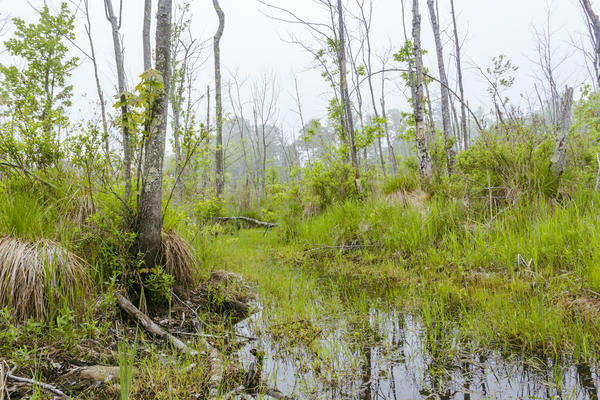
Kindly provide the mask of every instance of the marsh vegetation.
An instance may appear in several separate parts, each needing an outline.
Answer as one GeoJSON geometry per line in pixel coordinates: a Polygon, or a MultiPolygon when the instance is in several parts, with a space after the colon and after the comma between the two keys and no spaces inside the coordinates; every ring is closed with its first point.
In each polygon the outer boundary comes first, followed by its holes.
{"type": "Polygon", "coordinates": [[[229,33],[228,8],[212,0],[218,26],[211,49],[191,29],[195,7],[210,7],[192,1],[145,0],[143,9],[143,70],[137,79],[127,78],[123,2],[81,0],[53,6],[31,2],[36,18],[5,20],[0,97],[0,400],[9,399],[532,399],[599,399],[600,367],[600,21],[590,0],[572,1],[582,11],[584,35],[573,46],[586,62],[588,75],[579,82],[563,77],[569,58],[557,59],[550,25],[537,32],[539,77],[534,100],[522,104],[510,99],[518,69],[504,54],[493,58],[487,68],[476,67],[488,84],[489,112],[472,110],[463,86],[460,17],[451,1],[401,1],[403,36],[385,51],[373,35],[374,1],[315,1],[312,7],[322,21],[316,22],[280,5],[258,0],[265,20],[302,27],[313,36],[305,41],[292,35],[289,45],[301,45],[323,80],[329,101],[322,118],[306,119],[301,82],[291,77],[298,124],[288,133],[277,118],[280,88],[275,74],[250,81],[221,66],[221,40],[229,33]],[[91,116],[73,113],[73,73],[85,62],[92,66],[96,95],[91,116]],[[93,32],[101,24],[110,29],[115,71],[100,73],[93,32]],[[422,40],[426,12],[431,22],[432,41],[422,40]],[[402,95],[407,99],[402,109],[388,106],[402,95]],[[84,41],[76,34],[78,23],[85,28],[84,41]],[[207,91],[201,78],[214,76],[207,91]],[[451,13],[446,22],[439,5],[451,13]]]}

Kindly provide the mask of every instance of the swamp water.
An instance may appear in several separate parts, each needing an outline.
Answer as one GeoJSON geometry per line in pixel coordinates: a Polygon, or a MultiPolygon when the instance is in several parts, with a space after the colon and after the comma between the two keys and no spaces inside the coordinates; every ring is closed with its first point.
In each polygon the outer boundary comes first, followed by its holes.
{"type": "Polygon", "coordinates": [[[597,400],[600,386],[600,370],[596,367],[565,362],[559,364],[549,360],[540,360],[534,363],[517,358],[508,359],[497,352],[482,354],[465,354],[449,335],[437,336],[446,343],[443,357],[436,358],[431,355],[436,346],[432,346],[422,321],[416,316],[376,310],[369,313],[364,325],[368,336],[348,334],[348,321],[344,318],[326,323],[323,329],[308,335],[307,339],[294,344],[269,336],[261,311],[235,326],[236,334],[261,338],[244,346],[239,351],[245,368],[255,359],[249,352],[253,347],[264,353],[262,376],[269,386],[297,399],[363,399],[374,400],[393,399],[397,400],[422,399],[583,399],[597,400]]]}

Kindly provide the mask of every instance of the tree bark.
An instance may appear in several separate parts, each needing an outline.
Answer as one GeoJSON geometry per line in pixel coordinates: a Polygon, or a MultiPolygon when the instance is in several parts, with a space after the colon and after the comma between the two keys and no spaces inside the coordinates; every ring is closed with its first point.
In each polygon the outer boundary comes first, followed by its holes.
{"type": "Polygon", "coordinates": [[[128,110],[125,93],[126,91],[126,83],[123,53],[119,34],[120,24],[114,12],[111,0],[105,0],[105,10],[107,18],[111,24],[112,30],[113,45],[117,70],[118,88],[121,104],[122,128],[123,162],[125,186],[124,195],[125,219],[127,220],[129,213],[128,202],[131,196],[131,151],[129,130],[128,123],[128,110]]]}
{"type": "Polygon", "coordinates": [[[217,131],[216,138],[216,153],[215,157],[216,167],[216,193],[219,198],[223,195],[224,187],[224,161],[222,135],[223,121],[222,98],[221,68],[220,61],[220,41],[223,35],[225,20],[225,16],[219,4],[219,0],[213,0],[213,4],[219,20],[218,28],[214,38],[214,66],[215,74],[216,126],[217,131]]]}
{"type": "Polygon", "coordinates": [[[143,48],[144,70],[146,71],[152,68],[152,52],[150,40],[151,20],[152,0],[145,0],[144,9],[143,34],[143,48]]]}
{"type": "Polygon", "coordinates": [[[443,127],[446,149],[446,159],[448,174],[451,175],[454,165],[455,152],[453,142],[452,126],[449,101],[448,82],[445,66],[442,41],[440,35],[440,30],[438,17],[433,0],[427,0],[429,11],[436,47],[437,60],[440,79],[441,101],[441,106],[443,127]]]}
{"type": "Polygon", "coordinates": [[[162,188],[163,166],[166,136],[168,112],[168,96],[171,77],[171,32],[172,0],[159,0],[158,4],[156,38],[156,68],[162,75],[164,89],[152,104],[144,164],[144,178],[142,183],[140,209],[138,219],[138,244],[144,260],[147,267],[153,267],[159,259],[161,243],[162,217],[162,188]]]}
{"type": "Polygon", "coordinates": [[[595,71],[597,75],[597,79],[598,87],[600,87],[600,17],[595,12],[592,7],[590,0],[579,0],[582,6],[587,19],[588,19],[588,25],[593,45],[594,43],[595,61],[595,71]]]}
{"type": "Polygon", "coordinates": [[[568,145],[569,134],[571,123],[571,112],[573,100],[573,95],[574,89],[567,87],[560,101],[560,113],[556,139],[553,156],[551,159],[551,170],[556,180],[558,180],[566,168],[566,160],[568,145]]]}
{"type": "Polygon", "coordinates": [[[344,127],[347,132],[350,144],[351,159],[355,175],[355,183],[358,190],[361,191],[362,187],[360,181],[360,173],[358,163],[356,147],[355,141],[354,126],[350,101],[347,77],[347,69],[345,31],[344,14],[343,9],[342,0],[338,0],[337,3],[338,18],[339,40],[338,59],[340,68],[340,77],[342,108],[345,122],[344,127]]]}
{"type": "Polygon", "coordinates": [[[417,153],[418,163],[421,180],[425,183],[429,183],[432,177],[432,168],[431,159],[426,145],[425,130],[425,114],[424,109],[425,105],[424,90],[424,70],[421,46],[421,16],[419,12],[419,0],[413,0],[412,14],[414,55],[415,61],[415,90],[416,94],[414,102],[415,136],[417,147],[417,153]]]}
{"type": "Polygon", "coordinates": [[[461,105],[461,121],[460,119],[461,127],[461,134],[463,142],[463,149],[466,150],[469,146],[469,139],[466,113],[464,89],[462,71],[461,52],[461,48],[458,33],[454,4],[454,0],[450,0],[453,25],[456,59],[457,77],[459,89],[461,105]]]}

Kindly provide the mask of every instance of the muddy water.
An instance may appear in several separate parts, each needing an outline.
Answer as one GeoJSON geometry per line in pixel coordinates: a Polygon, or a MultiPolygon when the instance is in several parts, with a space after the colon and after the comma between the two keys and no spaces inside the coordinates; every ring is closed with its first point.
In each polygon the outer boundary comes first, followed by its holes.
{"type": "Polygon", "coordinates": [[[298,344],[282,343],[269,336],[265,320],[259,312],[236,326],[236,332],[243,335],[260,337],[260,341],[247,344],[239,352],[246,368],[253,359],[249,349],[257,348],[265,354],[263,366],[263,379],[282,392],[299,399],[363,399],[367,400],[398,399],[459,399],[463,400],[492,399],[597,399],[600,386],[600,371],[597,367],[564,363],[558,364],[550,360],[539,360],[534,363],[517,358],[508,359],[495,352],[483,354],[464,354],[459,345],[449,340],[443,359],[432,357],[433,347],[428,341],[424,326],[418,317],[374,310],[368,317],[368,337],[353,337],[345,319],[327,323],[316,338],[298,344]]]}

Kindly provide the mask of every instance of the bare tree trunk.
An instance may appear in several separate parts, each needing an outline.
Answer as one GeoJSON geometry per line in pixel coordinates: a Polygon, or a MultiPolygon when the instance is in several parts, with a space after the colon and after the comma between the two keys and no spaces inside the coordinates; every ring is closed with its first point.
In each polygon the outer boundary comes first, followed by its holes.
{"type": "MultiPolygon", "coordinates": [[[[122,123],[123,166],[124,170],[125,189],[124,198],[126,211],[125,209],[126,220],[129,213],[128,202],[131,196],[131,151],[129,129],[127,100],[125,95],[126,89],[126,82],[123,55],[119,33],[120,25],[119,21],[114,13],[111,0],[105,0],[105,10],[107,19],[111,23],[115,60],[117,69],[118,87],[121,105],[122,123]]],[[[120,7],[122,10],[122,1],[120,7]]]]}
{"type": "Polygon", "coordinates": [[[85,27],[90,46],[91,57],[94,73],[96,88],[100,104],[103,132],[104,149],[106,156],[109,169],[112,169],[110,157],[110,148],[108,126],[106,114],[106,110],[104,96],[101,86],[99,76],[95,51],[95,47],[93,41],[91,29],[91,21],[89,13],[89,1],[85,0],[84,4],[87,23],[85,27]]]}
{"type": "Polygon", "coordinates": [[[151,20],[152,0],[145,0],[144,9],[143,34],[143,48],[144,70],[146,71],[152,68],[152,51],[150,41],[151,20]]]}
{"type": "MultiPolygon", "coordinates": [[[[375,117],[379,120],[380,115],[378,110],[374,92],[374,87],[372,77],[372,49],[370,33],[371,29],[372,19],[373,1],[369,0],[369,11],[368,16],[365,12],[364,7],[364,3],[359,2],[360,16],[360,21],[363,25],[366,45],[366,59],[363,59],[367,69],[367,79],[372,106],[375,117]]],[[[377,140],[377,145],[382,171],[385,178],[386,174],[385,162],[383,156],[381,136],[378,135],[377,140]]]]}
{"type": "Polygon", "coordinates": [[[138,221],[138,241],[139,249],[142,254],[147,267],[154,267],[160,255],[162,222],[162,188],[163,166],[166,136],[168,112],[168,96],[171,79],[171,34],[172,0],[158,0],[156,39],[156,68],[162,75],[165,88],[152,104],[144,164],[144,177],[141,192],[141,200],[138,221]]]}
{"type": "Polygon", "coordinates": [[[382,93],[381,103],[382,111],[382,116],[385,121],[384,127],[388,149],[391,164],[392,172],[392,176],[396,176],[398,172],[398,169],[396,157],[392,142],[390,137],[389,130],[389,123],[387,119],[386,107],[385,102],[385,97],[382,93]]]}
{"type": "Polygon", "coordinates": [[[465,104],[465,100],[463,80],[462,72],[461,53],[461,48],[458,33],[454,4],[454,0],[450,0],[451,6],[451,11],[453,22],[453,28],[455,45],[457,76],[461,105],[461,133],[463,141],[463,149],[467,149],[469,145],[467,121],[465,104]]]}
{"type": "Polygon", "coordinates": [[[352,114],[347,78],[347,69],[345,32],[344,13],[342,2],[342,0],[338,0],[337,2],[339,37],[339,47],[338,54],[340,69],[340,77],[342,105],[342,110],[345,118],[345,129],[349,137],[351,158],[355,174],[355,183],[358,190],[361,191],[362,187],[360,181],[360,173],[358,164],[356,147],[355,143],[354,124],[352,114]]]}
{"type": "Polygon", "coordinates": [[[438,17],[433,0],[427,0],[436,46],[437,59],[440,78],[441,104],[442,118],[446,150],[446,159],[448,174],[452,174],[454,163],[455,154],[454,145],[451,145],[453,141],[452,125],[449,102],[448,81],[446,73],[444,60],[443,47],[440,35],[440,30],[438,17]]]}
{"type": "Polygon", "coordinates": [[[223,121],[222,98],[221,68],[220,61],[220,41],[223,34],[225,21],[225,16],[219,4],[218,0],[213,0],[213,4],[219,20],[219,25],[216,33],[214,37],[214,64],[215,74],[216,124],[217,131],[216,138],[216,154],[215,158],[216,164],[216,193],[219,198],[223,195],[224,187],[224,167],[223,146],[222,135],[223,121]]]}
{"type": "Polygon", "coordinates": [[[416,72],[415,75],[415,85],[416,95],[414,103],[415,136],[417,147],[417,154],[419,170],[422,181],[428,184],[432,177],[432,169],[431,158],[427,149],[425,135],[425,118],[424,105],[425,101],[424,94],[424,70],[421,46],[421,16],[419,12],[419,0],[413,0],[413,6],[412,10],[413,16],[413,38],[415,65],[416,72]]]}
{"type": "Polygon", "coordinates": [[[573,88],[567,87],[560,102],[560,112],[556,139],[553,156],[551,159],[551,170],[556,180],[559,180],[566,167],[566,158],[568,146],[569,133],[571,124],[571,112],[573,100],[573,88]]]}
{"type": "Polygon", "coordinates": [[[595,64],[595,70],[597,77],[598,87],[600,87],[600,17],[594,11],[591,4],[591,0],[579,0],[583,8],[585,14],[588,21],[588,28],[590,32],[590,36],[594,46],[595,58],[594,56],[595,64]]]}

